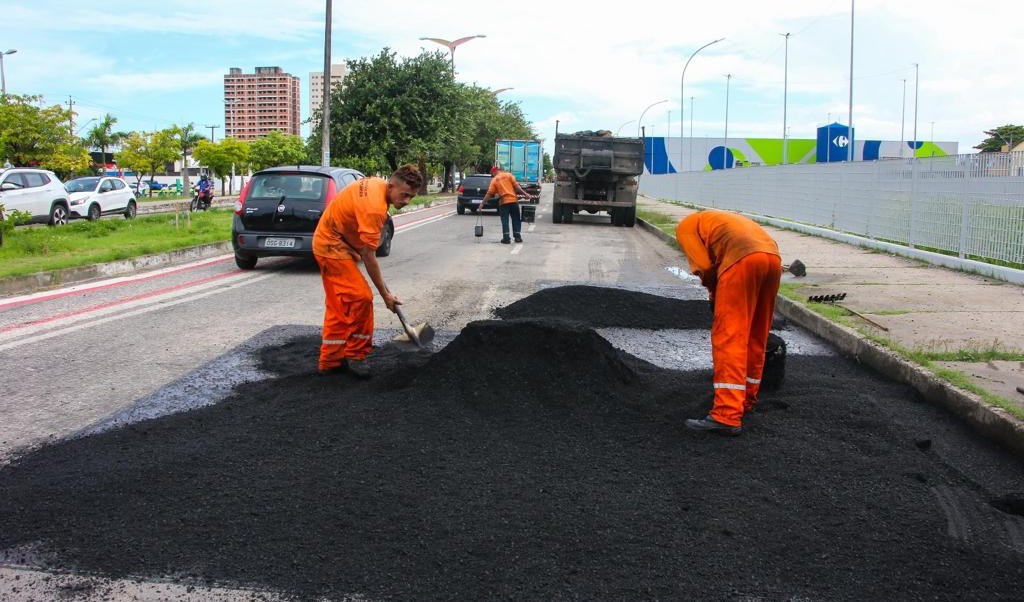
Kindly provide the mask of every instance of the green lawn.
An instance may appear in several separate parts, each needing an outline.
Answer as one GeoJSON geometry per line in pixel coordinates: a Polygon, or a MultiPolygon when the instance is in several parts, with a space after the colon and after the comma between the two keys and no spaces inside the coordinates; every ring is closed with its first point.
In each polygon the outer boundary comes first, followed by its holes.
{"type": "MultiPolygon", "coordinates": [[[[6,231],[0,251],[0,278],[25,275],[124,259],[211,243],[230,240],[232,209],[213,209],[205,212],[191,213],[182,212],[141,215],[132,220],[120,218],[94,221],[76,220],[63,227],[19,227],[6,231]]],[[[431,201],[443,201],[449,197],[434,194],[415,197],[405,211],[422,206],[431,201]]]]}

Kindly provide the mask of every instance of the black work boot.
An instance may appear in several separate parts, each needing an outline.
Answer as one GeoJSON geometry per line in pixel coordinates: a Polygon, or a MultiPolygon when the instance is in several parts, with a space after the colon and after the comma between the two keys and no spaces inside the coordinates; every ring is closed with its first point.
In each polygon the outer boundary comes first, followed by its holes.
{"type": "Polygon", "coordinates": [[[359,379],[367,379],[372,376],[372,372],[365,359],[355,360],[357,359],[347,359],[347,371],[359,379]]]}
{"type": "Polygon", "coordinates": [[[733,427],[714,420],[709,415],[699,419],[687,419],[685,423],[687,428],[694,430],[708,432],[712,432],[723,435],[732,436],[736,436],[742,434],[742,426],[733,427]]]}
{"type": "Polygon", "coordinates": [[[519,233],[515,233],[514,235],[514,239],[516,243],[521,243],[524,241],[519,233]]]}
{"type": "Polygon", "coordinates": [[[500,242],[503,244],[511,244],[511,240],[510,239],[507,235],[503,237],[500,242]]]}

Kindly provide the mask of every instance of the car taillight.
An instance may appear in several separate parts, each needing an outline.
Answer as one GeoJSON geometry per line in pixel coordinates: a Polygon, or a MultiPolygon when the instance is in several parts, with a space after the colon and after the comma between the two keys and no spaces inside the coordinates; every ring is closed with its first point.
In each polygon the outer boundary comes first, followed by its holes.
{"type": "Polygon", "coordinates": [[[325,206],[325,210],[330,203],[337,192],[337,188],[334,179],[330,178],[328,181],[327,194],[324,202],[325,206]]]}
{"type": "Polygon", "coordinates": [[[243,188],[239,196],[235,201],[234,214],[241,216],[247,194],[252,181],[251,179],[243,188]]]}
{"type": "Polygon", "coordinates": [[[460,194],[464,193],[464,186],[460,185],[458,189],[458,193],[460,194]]]}

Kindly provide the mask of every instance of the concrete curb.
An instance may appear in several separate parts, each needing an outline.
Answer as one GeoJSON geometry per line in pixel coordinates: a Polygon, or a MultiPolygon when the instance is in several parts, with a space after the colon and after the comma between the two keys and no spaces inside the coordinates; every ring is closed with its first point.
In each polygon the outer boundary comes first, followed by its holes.
{"type": "MultiPolygon", "coordinates": [[[[944,408],[965,422],[982,435],[1000,444],[1020,456],[1024,457],[1024,422],[1001,408],[986,403],[980,396],[952,385],[928,370],[909,361],[851,329],[830,321],[800,304],[780,295],[776,301],[776,310],[789,320],[834,345],[841,353],[893,380],[910,386],[927,401],[944,408]]],[[[641,227],[669,245],[677,244],[674,238],[646,221],[638,218],[641,227]]]]}

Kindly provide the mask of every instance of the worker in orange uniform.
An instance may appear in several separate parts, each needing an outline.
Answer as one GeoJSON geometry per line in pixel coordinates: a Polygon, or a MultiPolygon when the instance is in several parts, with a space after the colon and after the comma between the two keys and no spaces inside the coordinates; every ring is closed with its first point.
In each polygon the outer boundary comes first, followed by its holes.
{"type": "Polygon", "coordinates": [[[389,310],[393,311],[401,302],[386,286],[375,254],[390,206],[400,209],[407,205],[422,185],[422,176],[415,166],[405,165],[394,172],[388,180],[373,177],[361,179],[349,185],[335,195],[320,218],[313,239],[313,253],[320,267],[325,296],[325,310],[318,373],[323,374],[346,370],[359,378],[368,378],[371,374],[365,359],[372,349],[374,322],[372,293],[357,264],[362,260],[367,273],[389,310]]]}
{"type": "Polygon", "coordinates": [[[491,168],[492,179],[487,191],[481,202],[481,209],[491,197],[499,197],[498,209],[502,227],[502,236],[501,243],[510,245],[511,241],[509,235],[509,222],[511,217],[513,235],[516,243],[522,243],[521,230],[521,215],[518,201],[518,197],[535,198],[522,190],[512,173],[502,170],[499,165],[491,168]]]}
{"type": "Polygon", "coordinates": [[[686,216],[676,228],[676,239],[689,261],[691,270],[707,289],[713,310],[712,343],[714,400],[709,415],[700,419],[687,419],[686,426],[691,429],[731,435],[741,435],[743,415],[756,404],[764,363],[766,346],[782,271],[777,244],[766,231],[750,219],[737,214],[716,210],[705,210],[686,216]]]}

